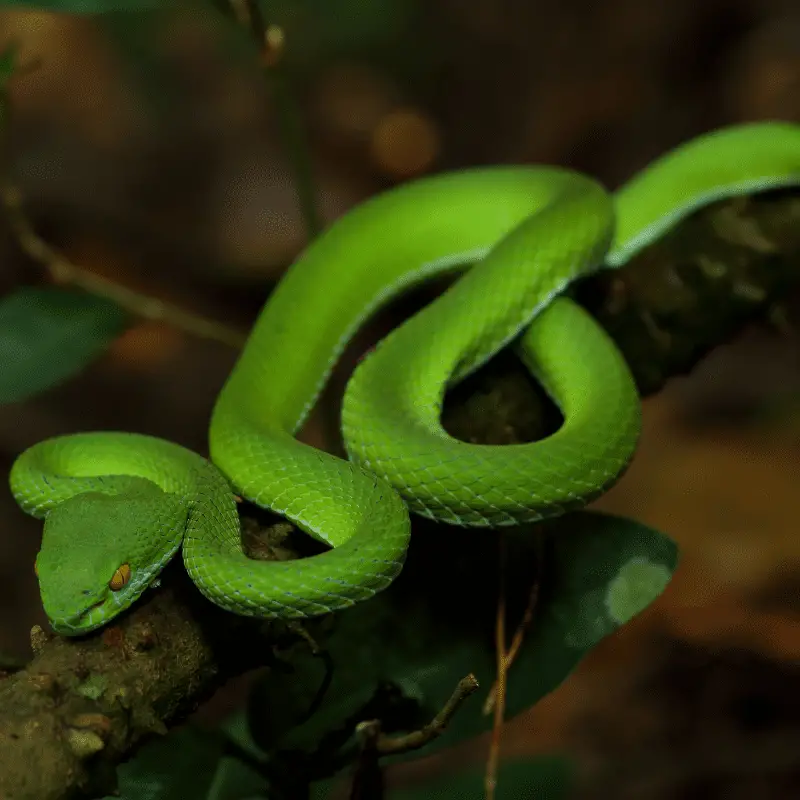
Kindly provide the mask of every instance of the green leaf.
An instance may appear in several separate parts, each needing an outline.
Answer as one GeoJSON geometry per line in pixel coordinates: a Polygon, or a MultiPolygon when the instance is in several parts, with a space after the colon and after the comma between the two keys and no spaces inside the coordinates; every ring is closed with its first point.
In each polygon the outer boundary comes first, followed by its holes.
{"type": "MultiPolygon", "coordinates": [[[[356,751],[351,733],[356,722],[380,715],[386,733],[407,731],[426,723],[442,708],[459,680],[472,671],[482,687],[463,704],[443,735],[419,752],[425,755],[488,730],[493,718],[482,709],[495,677],[494,629],[498,587],[499,534],[420,524],[415,529],[406,567],[394,584],[374,599],[340,614],[328,647],[334,670],[329,690],[317,713],[303,720],[323,680],[319,661],[310,657],[295,660],[293,673],[272,673],[253,693],[249,716],[253,738],[263,750],[291,749],[309,752],[320,746],[330,752],[332,766],[337,756],[356,751]],[[388,702],[377,700],[380,685],[388,702]]],[[[604,514],[580,511],[543,526],[547,559],[535,617],[508,675],[506,691],[506,719],[526,710],[559,685],[594,646],[650,604],[664,590],[677,564],[677,548],[669,538],[635,521],[604,514]]],[[[530,594],[540,548],[535,529],[507,530],[505,575],[509,637],[515,629],[530,594]]],[[[314,758],[311,762],[323,769],[324,759],[314,758]]]]}
{"type": "Polygon", "coordinates": [[[118,767],[119,793],[117,798],[108,795],[104,800],[180,800],[184,798],[199,800],[207,797],[223,753],[224,743],[218,736],[192,728],[186,728],[144,745],[130,761],[118,767]]]}
{"type": "Polygon", "coordinates": [[[226,753],[226,742],[218,734],[193,727],[187,727],[144,745],[132,759],[118,767],[119,796],[108,796],[102,800],[241,800],[246,797],[267,797],[268,786],[266,780],[250,767],[226,753]]]}
{"type": "MultiPolygon", "coordinates": [[[[524,797],[533,800],[566,800],[570,793],[573,778],[573,766],[571,761],[561,756],[540,756],[522,760],[511,760],[501,763],[498,771],[495,797],[499,800],[517,800],[524,797]]],[[[485,793],[484,785],[485,767],[482,765],[462,772],[445,775],[415,787],[387,791],[386,800],[483,800],[485,793]]]]}
{"type": "Polygon", "coordinates": [[[77,373],[102,353],[125,328],[128,320],[127,314],[113,302],[81,291],[47,287],[39,288],[25,287],[0,300],[0,403],[18,402],[59,384],[77,373]]]}

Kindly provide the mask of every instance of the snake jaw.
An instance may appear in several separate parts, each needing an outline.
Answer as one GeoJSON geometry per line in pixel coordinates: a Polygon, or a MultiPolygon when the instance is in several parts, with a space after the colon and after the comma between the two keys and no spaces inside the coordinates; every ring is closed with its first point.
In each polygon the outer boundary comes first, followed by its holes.
{"type": "Polygon", "coordinates": [[[69,636],[83,635],[107,625],[112,620],[133,605],[143,592],[152,582],[149,569],[139,573],[131,572],[129,580],[124,590],[114,590],[106,583],[96,590],[84,589],[79,593],[80,601],[73,602],[68,610],[56,604],[53,598],[43,592],[43,604],[51,626],[56,633],[69,636]]]}
{"type": "Polygon", "coordinates": [[[76,613],[67,611],[59,606],[54,606],[52,602],[43,595],[43,605],[51,627],[58,634],[71,636],[85,634],[102,626],[109,617],[103,611],[107,601],[107,597],[101,597],[83,608],[76,613]]]}
{"type": "Polygon", "coordinates": [[[86,492],[67,499],[52,509],[46,517],[41,550],[37,558],[40,592],[45,611],[54,630],[64,635],[81,635],[102,627],[132,606],[180,547],[189,509],[181,496],[167,493],[155,486],[135,484],[118,494],[86,492]]]}

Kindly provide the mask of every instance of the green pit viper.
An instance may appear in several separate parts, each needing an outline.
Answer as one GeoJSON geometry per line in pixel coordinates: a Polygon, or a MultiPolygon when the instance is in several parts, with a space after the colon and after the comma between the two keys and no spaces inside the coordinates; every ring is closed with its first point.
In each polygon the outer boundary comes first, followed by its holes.
{"type": "Polygon", "coordinates": [[[600,326],[564,293],[575,279],[600,268],[617,268],[692,211],[711,201],[800,183],[800,126],[766,121],[723,128],[684,144],[651,164],[613,195],[587,176],[550,166],[505,166],[469,169],[415,180],[371,199],[334,222],[292,265],[263,308],[246,345],[216,401],[209,430],[210,461],[175,444],[143,435],[112,432],[83,433],[46,440],[21,453],[11,469],[11,490],[23,510],[45,521],[36,567],[44,609],[55,631],[74,636],[100,627],[132,605],[181,546],[187,571],[202,594],[239,616],[305,618],[348,607],[382,590],[400,573],[410,538],[409,511],[458,526],[496,527],[536,521],[582,507],[612,486],[631,460],[640,428],[640,401],[624,359],[600,326]],[[563,412],[563,426],[543,441],[509,446],[474,445],[453,439],[439,423],[445,391],[510,343],[563,412]],[[356,368],[343,396],[342,427],[348,461],[317,450],[294,438],[346,344],[365,319],[400,292],[431,277],[456,270],[461,276],[440,297],[388,335],[356,368]],[[243,553],[235,493],[284,517],[330,548],[317,555],[285,562],[251,560],[243,553]]]}

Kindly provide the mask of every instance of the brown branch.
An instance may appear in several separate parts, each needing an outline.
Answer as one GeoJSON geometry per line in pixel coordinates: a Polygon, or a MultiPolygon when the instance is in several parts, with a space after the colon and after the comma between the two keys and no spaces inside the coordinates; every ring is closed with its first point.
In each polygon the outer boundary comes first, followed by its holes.
{"type": "Polygon", "coordinates": [[[720,201],[696,213],[643,252],[623,269],[601,272],[579,284],[577,298],[595,316],[619,346],[634,375],[642,396],[659,391],[670,378],[689,372],[711,349],[731,339],[751,322],[761,321],[781,327],[782,303],[800,278],[800,189],[788,190],[720,201]]]}
{"type": "Polygon", "coordinates": [[[382,733],[380,720],[375,719],[362,722],[356,727],[356,733],[361,745],[358,759],[356,763],[349,800],[380,800],[384,795],[385,788],[383,771],[380,761],[380,756],[401,754],[422,748],[444,733],[448,724],[465,700],[480,687],[475,676],[471,674],[461,680],[443,708],[438,712],[429,724],[420,729],[401,736],[390,737],[382,733]]]}
{"type": "Polygon", "coordinates": [[[37,626],[31,633],[33,658],[24,669],[0,680],[0,796],[5,800],[54,800],[75,796],[79,791],[89,796],[110,794],[115,788],[115,768],[145,737],[165,733],[229,679],[255,666],[253,639],[257,632],[252,623],[243,621],[232,629],[229,618],[221,622],[219,610],[204,600],[178,569],[174,571],[175,581],[167,580],[135,609],[101,632],[77,640],[50,635],[37,626]]]}
{"type": "Polygon", "coordinates": [[[507,675],[522,646],[525,637],[532,623],[538,600],[544,564],[544,540],[540,535],[537,539],[538,548],[536,563],[536,572],[523,615],[516,629],[510,646],[506,648],[506,594],[505,571],[507,561],[506,552],[506,542],[504,534],[500,530],[500,552],[498,560],[499,577],[495,632],[497,676],[484,701],[483,714],[487,715],[494,711],[493,725],[484,783],[486,800],[492,800],[495,796],[500,759],[501,739],[505,712],[507,675]]]}
{"type": "Polygon", "coordinates": [[[367,739],[373,740],[371,745],[379,755],[396,755],[421,748],[443,734],[448,724],[465,700],[480,687],[475,676],[471,674],[461,679],[445,705],[434,717],[429,724],[418,730],[401,736],[391,737],[380,733],[378,721],[374,720],[361,723],[356,731],[367,739]]]}
{"type": "Polygon", "coordinates": [[[510,661],[507,649],[506,632],[506,583],[505,578],[507,558],[505,532],[499,531],[498,573],[498,594],[495,625],[495,648],[497,676],[494,688],[494,711],[492,731],[484,781],[485,800],[494,800],[500,759],[500,751],[505,709],[507,676],[510,661]]]}
{"type": "MultiPolygon", "coordinates": [[[[516,629],[510,645],[506,654],[506,671],[511,667],[522,646],[526,635],[532,625],[538,602],[543,572],[545,555],[544,548],[544,539],[540,536],[537,540],[537,550],[536,573],[528,597],[528,601],[522,617],[516,629]]],[[[499,687],[499,676],[487,695],[483,708],[483,712],[486,716],[491,713],[498,699],[499,687]]]]}
{"type": "Polygon", "coordinates": [[[208,319],[156,298],[142,294],[75,264],[40,237],[25,214],[20,193],[13,187],[7,184],[0,186],[0,200],[11,230],[19,246],[26,255],[44,267],[54,283],[70,285],[111,300],[135,316],[145,319],[163,322],[173,327],[199,337],[216,341],[240,349],[246,341],[246,335],[226,325],[208,319]]]}

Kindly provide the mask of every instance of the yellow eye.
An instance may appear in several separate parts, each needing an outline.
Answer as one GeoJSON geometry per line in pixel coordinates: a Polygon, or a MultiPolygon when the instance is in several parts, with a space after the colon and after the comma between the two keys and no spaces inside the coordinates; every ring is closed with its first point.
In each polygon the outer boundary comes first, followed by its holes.
{"type": "Polygon", "coordinates": [[[109,588],[113,591],[119,591],[128,583],[131,577],[131,569],[129,563],[124,563],[116,570],[109,583],[109,588]]]}

